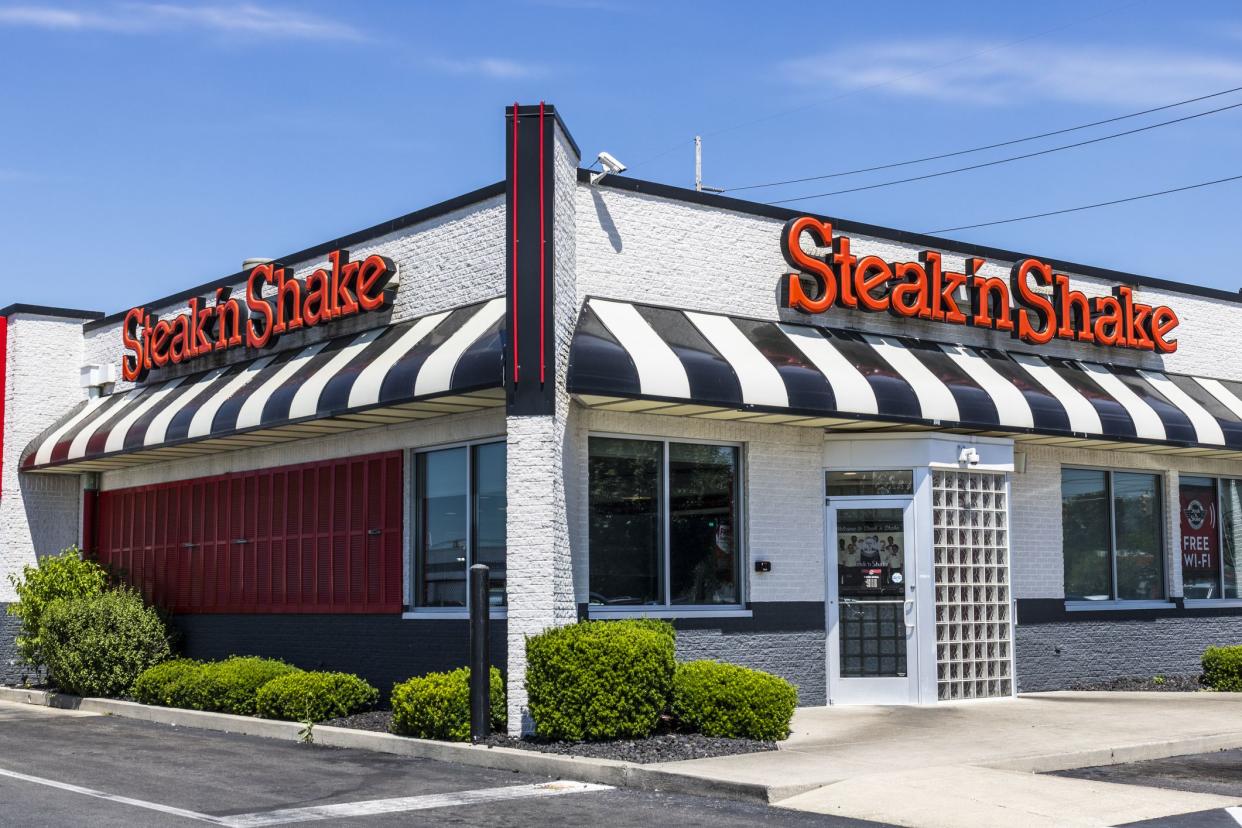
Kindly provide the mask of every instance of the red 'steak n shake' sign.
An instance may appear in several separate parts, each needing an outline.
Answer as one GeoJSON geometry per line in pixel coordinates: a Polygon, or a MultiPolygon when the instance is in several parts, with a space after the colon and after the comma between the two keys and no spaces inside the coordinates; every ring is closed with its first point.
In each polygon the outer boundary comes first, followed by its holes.
{"type": "Polygon", "coordinates": [[[855,256],[848,237],[834,236],[831,223],[807,216],[787,221],[780,241],[785,261],[799,272],[788,274],[782,289],[786,306],[811,314],[825,312],[835,305],[870,312],[886,312],[902,317],[981,327],[1008,332],[1016,339],[1040,346],[1056,338],[1105,346],[1169,353],[1177,351],[1177,340],[1168,337],[1180,322],[1172,308],[1135,302],[1132,287],[1116,286],[1111,295],[1091,297],[1071,288],[1068,275],[1054,273],[1050,265],[1030,257],[1014,264],[1009,279],[977,275],[986,260],[968,256],[964,274],[943,269],[941,253],[925,249],[916,262],[888,262],[877,256],[855,256]],[[805,232],[818,247],[831,247],[832,252],[820,258],[804,251],[799,243],[805,232]],[[803,283],[802,274],[808,274],[816,286],[809,293],[803,283]],[[958,290],[965,287],[968,300],[959,304],[958,290]],[[1052,289],[1051,297],[1036,291],[1036,285],[1052,289]]]}
{"type": "Polygon", "coordinates": [[[196,297],[188,301],[188,311],[165,321],[137,306],[128,312],[123,322],[122,337],[127,353],[122,360],[122,376],[127,381],[140,381],[151,369],[180,364],[206,355],[240,347],[260,349],[270,346],[283,333],[381,309],[391,303],[398,281],[396,265],[388,258],[373,253],[360,262],[350,262],[348,250],[336,250],[328,254],[331,270],[317,269],[301,281],[288,275],[285,267],[276,263],[262,264],[249,271],[244,300],[231,297],[229,288],[216,289],[214,304],[208,305],[196,297]],[[264,297],[264,285],[274,286],[276,294],[264,297]]]}

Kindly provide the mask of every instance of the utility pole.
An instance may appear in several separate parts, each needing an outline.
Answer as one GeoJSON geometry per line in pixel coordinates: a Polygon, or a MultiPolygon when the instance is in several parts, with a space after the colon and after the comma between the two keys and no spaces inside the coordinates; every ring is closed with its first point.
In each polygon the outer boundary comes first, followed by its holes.
{"type": "Polygon", "coordinates": [[[702,141],[701,136],[695,135],[695,189],[700,192],[703,190],[702,181],[702,141]]]}
{"type": "Polygon", "coordinates": [[[695,188],[698,192],[721,193],[725,191],[721,188],[707,186],[702,183],[702,141],[701,136],[695,135],[695,188]]]}

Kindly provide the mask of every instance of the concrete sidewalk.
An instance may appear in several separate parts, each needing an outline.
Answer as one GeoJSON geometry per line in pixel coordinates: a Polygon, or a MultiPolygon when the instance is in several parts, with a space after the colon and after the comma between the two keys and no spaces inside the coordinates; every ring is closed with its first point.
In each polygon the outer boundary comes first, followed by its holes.
{"type": "Polygon", "coordinates": [[[1242,803],[1242,790],[1236,799],[1035,775],[1041,772],[1198,753],[1242,746],[1242,694],[1118,693],[1059,692],[1026,695],[1014,699],[940,704],[927,707],[851,707],[802,709],[795,715],[793,736],[776,752],[673,763],[654,767],[718,782],[767,785],[770,801],[789,808],[917,826],[1108,825],[1242,803]]]}

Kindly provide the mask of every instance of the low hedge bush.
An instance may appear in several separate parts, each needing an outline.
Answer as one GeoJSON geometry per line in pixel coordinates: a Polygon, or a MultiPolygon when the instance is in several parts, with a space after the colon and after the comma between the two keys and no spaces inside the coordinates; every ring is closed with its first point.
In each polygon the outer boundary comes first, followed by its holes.
{"type": "Polygon", "coordinates": [[[144,670],[169,658],[170,651],[167,628],[155,609],[146,606],[138,593],[128,588],[120,588],[81,598],[58,599],[49,604],[42,614],[39,636],[40,644],[51,678],[61,690],[78,695],[113,697],[127,694],[137,678],[144,670]]]}
{"type": "Polygon", "coordinates": [[[526,680],[529,707],[537,735],[547,739],[588,740],[645,737],[654,732],[670,698],[674,668],[674,636],[670,624],[648,620],[588,621],[550,630],[526,640],[527,667],[526,680]]]}
{"type": "Polygon", "coordinates": [[[683,725],[707,736],[756,739],[773,741],[788,738],[791,719],[797,703],[796,688],[786,680],[764,672],[734,665],[704,660],[677,665],[673,683],[673,713],[683,725]]]}
{"type": "MultiPolygon", "coordinates": [[[[433,673],[407,680],[394,686],[391,697],[393,715],[392,728],[394,733],[421,738],[468,742],[470,738],[470,668],[464,667],[450,672],[433,673]]],[[[490,684],[490,714],[491,726],[494,731],[503,731],[507,722],[504,682],[500,671],[492,666],[490,684]]]]}
{"type": "Polygon", "coordinates": [[[350,715],[374,704],[378,699],[378,690],[364,680],[351,674],[332,672],[308,672],[288,673],[273,679],[262,686],[257,693],[256,708],[259,715],[265,718],[317,722],[350,715]]]}
{"type": "Polygon", "coordinates": [[[141,673],[134,682],[131,693],[135,700],[144,704],[195,709],[203,709],[201,702],[201,674],[204,664],[196,660],[179,658],[166,661],[151,667],[141,673]]]}
{"type": "Polygon", "coordinates": [[[282,661],[257,657],[245,657],[233,656],[223,661],[208,663],[202,666],[200,676],[202,709],[240,715],[255,715],[258,691],[273,679],[301,671],[297,668],[282,661]]]}
{"type": "Polygon", "coordinates": [[[1242,692],[1242,646],[1227,646],[1223,647],[1211,646],[1204,651],[1201,661],[1203,669],[1203,683],[1219,691],[1242,692]]]}

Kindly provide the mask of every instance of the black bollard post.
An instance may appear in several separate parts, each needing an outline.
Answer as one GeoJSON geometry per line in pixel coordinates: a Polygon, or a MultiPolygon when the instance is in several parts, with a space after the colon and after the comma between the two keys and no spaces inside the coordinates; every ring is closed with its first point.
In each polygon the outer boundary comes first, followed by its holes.
{"type": "Polygon", "coordinates": [[[476,564],[469,569],[470,603],[470,653],[469,657],[470,677],[471,740],[476,743],[485,740],[490,734],[490,573],[488,565],[476,564]]]}

